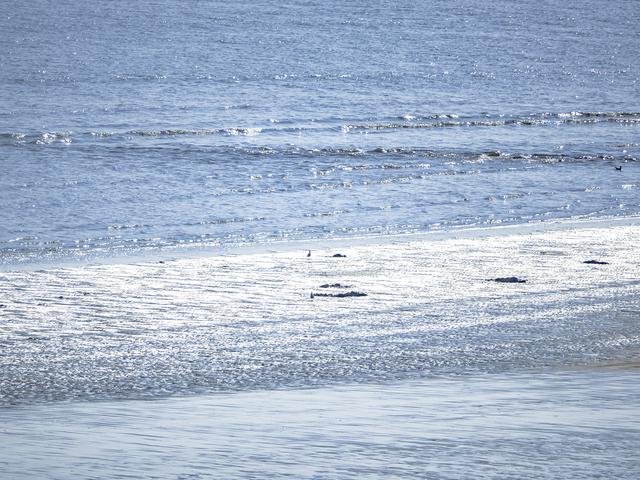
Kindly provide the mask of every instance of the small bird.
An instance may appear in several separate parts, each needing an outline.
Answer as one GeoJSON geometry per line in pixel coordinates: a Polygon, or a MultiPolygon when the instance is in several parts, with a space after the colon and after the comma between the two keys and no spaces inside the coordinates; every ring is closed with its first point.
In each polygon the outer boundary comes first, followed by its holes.
{"type": "Polygon", "coordinates": [[[309,249],[307,256],[307,257],[311,257],[311,252],[309,249]]]}
{"type": "Polygon", "coordinates": [[[622,166],[615,166],[615,168],[617,171],[621,171],[622,170],[622,166]]]}

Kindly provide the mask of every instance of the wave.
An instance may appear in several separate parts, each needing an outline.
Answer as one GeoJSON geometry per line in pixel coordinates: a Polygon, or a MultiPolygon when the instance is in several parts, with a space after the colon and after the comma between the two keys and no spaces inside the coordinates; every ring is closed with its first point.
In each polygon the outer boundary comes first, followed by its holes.
{"type": "MultiPolygon", "coordinates": [[[[182,143],[146,144],[133,144],[121,142],[103,143],[89,143],[77,142],[78,148],[89,148],[95,153],[101,148],[107,149],[110,154],[117,153],[120,149],[127,157],[154,154],[173,154],[182,156],[190,154],[208,154],[208,162],[234,161],[244,161],[252,157],[270,157],[346,159],[361,158],[372,162],[358,165],[352,163],[336,167],[351,169],[402,169],[407,165],[416,166],[415,162],[407,162],[412,158],[428,166],[430,159],[437,159],[445,161],[473,163],[516,161],[536,163],[585,162],[596,161],[623,162],[637,162],[640,157],[625,150],[618,154],[600,153],[508,152],[497,150],[436,149],[419,147],[384,147],[362,148],[350,146],[320,147],[306,147],[289,144],[276,145],[228,144],[186,144],[182,143]]],[[[18,133],[4,134],[0,133],[0,139],[32,145],[70,144],[79,137],[71,132],[49,132],[34,136],[18,133]]],[[[204,130],[151,130],[147,131],[130,131],[129,135],[149,136],[208,135],[204,130]]],[[[247,129],[233,129],[239,132],[224,129],[226,135],[254,135],[247,129]]],[[[117,135],[107,132],[91,132],[90,135],[102,138],[111,138],[117,135]]],[[[315,174],[322,175],[335,166],[319,167],[315,174]]]]}
{"type": "Polygon", "coordinates": [[[235,136],[239,135],[250,136],[254,136],[260,134],[262,128],[231,127],[233,128],[201,129],[174,129],[152,130],[132,130],[125,133],[131,135],[156,137],[173,136],[195,136],[218,135],[226,135],[235,136]]]}
{"type": "Polygon", "coordinates": [[[129,137],[165,137],[188,136],[208,136],[212,135],[223,136],[255,136],[260,134],[263,129],[258,127],[230,127],[228,128],[204,129],[137,129],[120,132],[109,131],[65,132],[38,132],[34,133],[14,132],[0,132],[0,144],[50,145],[56,143],[70,143],[74,141],[108,139],[125,139],[129,137]]]}
{"type": "Polygon", "coordinates": [[[220,218],[216,218],[199,221],[197,225],[223,225],[237,223],[243,223],[258,222],[265,221],[267,217],[260,216],[256,217],[238,217],[220,218]]]}
{"type": "Polygon", "coordinates": [[[151,225],[141,224],[114,224],[108,226],[109,231],[110,230],[121,230],[140,229],[147,228],[151,227],[151,225]]]}
{"type": "Polygon", "coordinates": [[[0,132],[0,139],[14,139],[19,140],[23,139],[26,135],[26,134],[19,132],[0,132]]]}
{"type": "Polygon", "coordinates": [[[0,144],[4,143],[15,144],[49,145],[55,143],[59,143],[68,144],[72,142],[72,132],[57,132],[40,132],[31,134],[22,132],[0,132],[0,144]]]}
{"type": "MultiPolygon", "coordinates": [[[[317,157],[334,157],[338,158],[351,157],[376,160],[381,159],[375,163],[364,163],[360,165],[349,164],[337,167],[347,169],[384,169],[389,170],[420,166],[428,167],[430,163],[406,163],[408,158],[423,159],[436,159],[474,163],[481,163],[493,161],[522,161],[536,163],[585,162],[593,161],[634,162],[640,159],[632,155],[624,154],[619,155],[601,154],[533,153],[510,153],[497,150],[475,151],[456,151],[406,147],[361,149],[347,147],[307,148],[292,146],[266,148],[249,146],[234,146],[223,151],[240,155],[273,156],[317,157]],[[395,158],[399,158],[399,164],[391,160],[395,158]]],[[[317,174],[322,174],[323,170],[316,170],[317,174]]]]}
{"type": "MultiPolygon", "coordinates": [[[[640,125],[640,112],[612,111],[573,111],[556,113],[547,112],[516,115],[482,113],[475,115],[461,115],[453,113],[427,114],[404,114],[371,122],[350,121],[345,123],[342,119],[332,118],[316,120],[306,119],[289,120],[285,119],[268,121],[267,126],[239,126],[204,128],[138,128],[120,131],[100,130],[93,130],[81,132],[63,131],[31,132],[0,132],[0,144],[23,145],[40,145],[67,144],[78,141],[118,141],[126,142],[136,137],[147,138],[200,137],[206,136],[231,137],[241,136],[250,137],[261,135],[285,137],[292,134],[324,135],[340,132],[344,134],[355,133],[357,134],[389,130],[420,129],[479,128],[530,127],[549,127],[567,125],[591,125],[605,123],[611,123],[625,125],[640,125]]],[[[356,148],[352,152],[342,151],[346,154],[361,154],[356,148]]],[[[392,148],[380,153],[393,152],[392,148]]],[[[263,147],[267,151],[271,147],[263,147]]],[[[319,148],[322,152],[327,149],[319,148]]]]}
{"type": "Polygon", "coordinates": [[[640,124],[640,112],[583,112],[551,113],[546,112],[519,117],[509,117],[486,115],[483,119],[475,116],[461,116],[453,114],[443,114],[423,116],[417,115],[403,115],[398,118],[401,122],[354,124],[347,124],[342,126],[342,131],[346,133],[353,131],[368,131],[406,129],[432,129],[458,127],[484,127],[482,128],[513,126],[544,126],[568,124],[583,125],[606,122],[628,124],[640,124]]]}
{"type": "Polygon", "coordinates": [[[404,114],[397,117],[397,119],[404,120],[419,120],[417,121],[440,119],[457,119],[490,118],[532,119],[539,118],[568,118],[591,117],[613,118],[614,117],[640,117],[640,112],[626,111],[582,111],[560,112],[547,112],[543,112],[524,114],[519,115],[481,112],[475,115],[465,115],[449,113],[427,114],[428,115],[414,114],[404,114]]]}

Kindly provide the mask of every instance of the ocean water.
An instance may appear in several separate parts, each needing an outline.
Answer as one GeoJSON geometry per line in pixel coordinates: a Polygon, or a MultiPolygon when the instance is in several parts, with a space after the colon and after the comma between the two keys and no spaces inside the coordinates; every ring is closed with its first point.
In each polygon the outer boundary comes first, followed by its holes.
{"type": "Polygon", "coordinates": [[[615,216],[639,213],[640,111],[638,45],[640,12],[635,1],[620,1],[606,7],[599,2],[428,2],[233,2],[117,1],[86,4],[38,0],[18,7],[3,1],[0,12],[0,263],[6,266],[154,252],[158,247],[222,248],[267,242],[423,231],[460,226],[532,222],[552,218],[615,216]]]}
{"type": "Polygon", "coordinates": [[[638,478],[640,439],[636,377],[640,340],[640,253],[636,247],[640,228],[640,9],[637,2],[324,1],[178,2],[173,0],[88,2],[36,0],[22,5],[0,3],[0,478],[638,478]],[[513,276],[524,283],[497,283],[490,279],[513,276]]]}

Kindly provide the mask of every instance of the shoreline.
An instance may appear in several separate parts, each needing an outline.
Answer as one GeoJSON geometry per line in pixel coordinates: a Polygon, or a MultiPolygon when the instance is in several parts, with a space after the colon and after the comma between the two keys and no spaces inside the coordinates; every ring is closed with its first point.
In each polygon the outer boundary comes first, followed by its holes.
{"type": "Polygon", "coordinates": [[[455,226],[438,230],[404,233],[364,235],[349,237],[333,237],[274,241],[244,245],[178,245],[166,247],[149,247],[147,251],[130,253],[126,252],[103,256],[97,255],[84,258],[74,257],[62,257],[51,260],[43,259],[21,263],[0,264],[0,272],[22,271],[120,264],[125,265],[158,261],[170,261],[203,258],[302,251],[377,245],[384,246],[408,242],[433,242],[460,239],[481,238],[583,229],[602,228],[621,226],[640,226],[640,215],[622,216],[623,217],[571,218],[544,220],[517,224],[474,226],[455,226]]]}
{"type": "Polygon", "coordinates": [[[308,258],[305,250],[184,258],[175,261],[92,265],[34,271],[14,271],[1,273],[0,343],[3,349],[0,403],[134,397],[155,398],[181,393],[283,388],[408,378],[423,375],[505,372],[542,368],[565,368],[601,362],[620,363],[637,359],[639,351],[637,319],[640,308],[640,253],[636,247],[640,226],[637,218],[614,222],[555,223],[552,228],[514,227],[452,234],[435,241],[404,237],[388,243],[366,243],[344,247],[326,246],[308,258]],[[491,278],[521,278],[522,283],[500,283],[491,278]],[[354,298],[343,298],[349,291],[365,294],[354,298]],[[608,264],[584,264],[589,260],[604,261],[608,264]]]}

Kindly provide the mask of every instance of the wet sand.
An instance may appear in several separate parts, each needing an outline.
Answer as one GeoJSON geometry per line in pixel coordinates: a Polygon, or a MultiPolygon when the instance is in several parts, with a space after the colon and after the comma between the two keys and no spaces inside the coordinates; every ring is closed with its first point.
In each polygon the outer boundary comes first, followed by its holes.
{"type": "Polygon", "coordinates": [[[0,276],[0,346],[0,404],[15,404],[77,399],[154,398],[177,394],[383,381],[449,373],[500,372],[531,368],[573,366],[625,361],[639,357],[638,318],[640,291],[640,252],[637,248],[640,227],[627,218],[621,222],[536,225],[535,230],[502,229],[452,233],[445,237],[398,238],[360,245],[206,257],[3,272],[0,276]],[[514,277],[518,284],[491,281],[514,277]],[[584,264],[593,259],[607,264],[584,264]],[[362,296],[341,296],[353,292],[362,296]]]}

